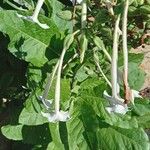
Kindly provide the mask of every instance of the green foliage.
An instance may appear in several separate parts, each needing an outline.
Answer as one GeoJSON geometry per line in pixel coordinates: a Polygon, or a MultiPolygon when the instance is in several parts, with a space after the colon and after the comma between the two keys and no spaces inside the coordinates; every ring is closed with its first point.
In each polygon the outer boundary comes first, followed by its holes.
{"type": "MultiPolygon", "coordinates": [[[[108,78],[110,77],[110,61],[105,55],[111,55],[112,51],[113,31],[115,21],[115,17],[106,9],[105,0],[101,1],[92,1],[92,4],[87,3],[91,10],[88,14],[87,28],[83,31],[80,24],[81,6],[79,5],[75,7],[76,13],[72,15],[73,7],[69,6],[65,6],[62,2],[69,4],[69,2],[54,0],[46,0],[38,17],[40,22],[48,24],[50,28],[45,30],[33,22],[25,19],[19,18],[16,14],[31,15],[35,7],[36,2],[32,0],[18,1],[13,1],[9,0],[0,5],[0,31],[4,34],[8,36],[10,40],[9,44],[4,42],[5,37],[0,35],[0,57],[1,66],[0,67],[0,112],[7,112],[7,103],[14,103],[15,110],[10,116],[11,119],[1,127],[1,131],[4,136],[10,140],[17,141],[31,145],[32,149],[63,150],[142,150],[148,150],[150,149],[148,136],[144,130],[146,128],[150,128],[150,105],[149,100],[136,99],[135,104],[125,115],[121,115],[116,113],[109,114],[105,109],[109,104],[103,95],[104,90],[111,91],[107,84],[95,65],[93,55],[93,51],[97,50],[102,69],[108,78]],[[38,97],[43,95],[44,90],[48,75],[51,74],[63,48],[67,50],[64,59],[64,67],[66,64],[66,68],[62,68],[61,81],[60,106],[63,111],[69,110],[71,118],[66,122],[49,123],[47,119],[42,116],[41,111],[48,112],[38,97]],[[81,56],[79,61],[79,57],[69,60],[75,53],[81,56]],[[23,74],[18,72],[23,65],[23,74]],[[90,21],[91,15],[95,20],[90,21]],[[6,104],[2,100],[6,99],[6,104]],[[11,68],[7,71],[6,67],[11,68]]],[[[128,47],[133,47],[137,44],[143,33],[147,29],[145,24],[148,23],[150,11],[150,2],[148,1],[130,0],[128,23],[128,47]],[[137,22],[138,18],[140,18],[140,22],[137,22]]],[[[144,82],[145,74],[138,68],[143,58],[143,54],[133,54],[129,53],[129,84],[132,89],[139,90],[144,82]]],[[[53,104],[55,97],[55,90],[56,76],[46,99],[52,100],[53,104]]],[[[123,8],[123,1],[119,0],[116,5],[113,5],[115,14],[122,14],[123,8]]],[[[122,42],[120,39],[119,48],[119,67],[122,68],[123,64],[123,57],[121,44],[122,42]]]]}

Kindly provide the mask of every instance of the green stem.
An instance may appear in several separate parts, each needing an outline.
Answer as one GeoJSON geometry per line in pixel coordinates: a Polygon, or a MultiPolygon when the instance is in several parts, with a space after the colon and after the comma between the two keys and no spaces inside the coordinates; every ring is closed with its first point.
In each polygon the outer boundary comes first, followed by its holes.
{"type": "Polygon", "coordinates": [[[100,65],[99,66],[99,61],[97,56],[94,51],[94,59],[97,66],[100,72],[106,81],[108,85],[112,88],[111,82],[110,82],[104,73],[100,65]]]}

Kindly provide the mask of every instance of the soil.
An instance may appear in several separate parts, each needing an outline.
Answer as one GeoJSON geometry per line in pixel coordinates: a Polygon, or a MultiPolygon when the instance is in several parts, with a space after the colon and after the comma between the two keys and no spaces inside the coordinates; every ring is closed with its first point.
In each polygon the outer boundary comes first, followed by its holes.
{"type": "MultiPolygon", "coordinates": [[[[145,78],[145,83],[144,81],[142,88],[141,86],[141,90],[146,89],[146,88],[150,89],[150,45],[148,45],[144,44],[134,49],[131,49],[131,53],[137,53],[135,54],[142,53],[144,54],[144,58],[139,67],[144,71],[146,75],[145,78]]],[[[150,93],[146,93],[149,95],[147,95],[150,99],[150,93]]]]}

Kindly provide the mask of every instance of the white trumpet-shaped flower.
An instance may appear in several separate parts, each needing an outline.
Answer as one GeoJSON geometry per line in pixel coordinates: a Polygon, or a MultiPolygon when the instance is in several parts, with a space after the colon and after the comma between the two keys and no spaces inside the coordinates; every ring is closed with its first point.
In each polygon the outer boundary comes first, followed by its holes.
{"type": "Polygon", "coordinates": [[[124,99],[123,99],[119,96],[120,90],[120,88],[118,82],[118,75],[117,70],[118,70],[117,66],[118,58],[118,38],[119,40],[118,30],[120,18],[120,15],[119,15],[116,21],[115,26],[114,37],[113,46],[113,50],[111,64],[111,82],[112,92],[112,96],[111,96],[106,92],[108,91],[104,91],[104,93],[103,93],[105,98],[109,101],[110,105],[111,106],[106,107],[106,109],[108,112],[109,113],[119,113],[124,115],[128,111],[128,107],[127,104],[124,104],[124,99]]]}
{"type": "Polygon", "coordinates": [[[129,4],[129,0],[126,0],[124,4],[123,22],[122,23],[122,35],[123,47],[124,63],[124,70],[123,74],[124,82],[125,100],[125,103],[129,103],[131,101],[134,105],[134,98],[139,97],[137,98],[142,98],[139,94],[139,92],[135,90],[131,89],[130,88],[129,84],[128,83],[128,55],[127,40],[127,20],[128,10],[129,4]]]}
{"type": "Polygon", "coordinates": [[[47,29],[50,27],[46,24],[40,23],[39,19],[38,21],[38,16],[42,6],[44,2],[44,0],[38,0],[37,4],[32,16],[24,16],[20,14],[17,14],[17,16],[24,19],[29,20],[38,24],[41,28],[46,29],[47,29]]]}
{"type": "Polygon", "coordinates": [[[60,110],[60,87],[61,73],[63,62],[64,56],[66,52],[66,51],[70,46],[72,43],[74,39],[74,35],[80,31],[77,31],[72,34],[70,34],[65,38],[64,43],[64,47],[59,60],[58,61],[58,68],[56,64],[56,67],[55,67],[57,71],[57,75],[55,89],[55,110],[53,112],[47,113],[41,112],[42,116],[47,118],[49,122],[53,122],[62,121],[64,122],[68,120],[69,119],[70,119],[69,113],[68,111],[64,112],[65,111],[60,110]]]}
{"type": "Polygon", "coordinates": [[[41,112],[44,118],[45,117],[47,118],[49,122],[65,121],[66,121],[70,118],[69,115],[69,113],[68,112],[60,111],[60,84],[61,72],[63,60],[64,56],[66,52],[66,48],[64,48],[60,57],[59,62],[57,73],[57,76],[55,90],[55,111],[51,113],[47,113],[41,112]]]}
{"type": "Polygon", "coordinates": [[[116,113],[119,113],[124,115],[128,111],[128,107],[127,104],[124,104],[124,99],[120,98],[119,96],[117,97],[113,97],[108,94],[107,91],[104,91],[103,96],[104,94],[104,98],[106,98],[109,102],[110,104],[111,105],[105,108],[108,112],[109,113],[114,113],[112,112],[116,113]]]}

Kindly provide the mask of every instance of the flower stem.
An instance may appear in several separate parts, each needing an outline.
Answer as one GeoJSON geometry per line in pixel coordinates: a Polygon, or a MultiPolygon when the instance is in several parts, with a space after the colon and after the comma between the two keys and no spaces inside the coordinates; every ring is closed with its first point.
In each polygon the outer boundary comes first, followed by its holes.
{"type": "Polygon", "coordinates": [[[83,0],[82,2],[82,6],[81,19],[81,27],[82,29],[86,28],[87,20],[87,5],[86,0],[83,0]]]}
{"type": "Polygon", "coordinates": [[[128,0],[126,0],[125,3],[124,11],[123,16],[122,31],[123,48],[124,62],[124,84],[125,96],[126,94],[125,98],[126,100],[128,93],[129,86],[128,83],[128,56],[127,41],[127,20],[128,10],[129,4],[128,0]]]}
{"type": "Polygon", "coordinates": [[[114,97],[118,97],[117,94],[117,69],[118,55],[118,40],[119,36],[118,35],[118,31],[120,19],[120,14],[117,18],[116,22],[115,23],[114,35],[113,48],[112,59],[111,72],[111,76],[112,90],[112,96],[114,97]]]}
{"type": "Polygon", "coordinates": [[[38,0],[37,4],[32,16],[33,21],[37,21],[38,20],[38,16],[41,8],[44,2],[44,0],[38,0]]]}
{"type": "Polygon", "coordinates": [[[109,86],[112,87],[111,83],[106,76],[103,71],[100,65],[99,66],[99,61],[97,56],[94,51],[94,59],[97,66],[100,72],[106,81],[109,86]]]}
{"type": "Polygon", "coordinates": [[[52,73],[52,76],[51,73],[48,77],[47,82],[45,86],[42,98],[45,100],[47,98],[48,94],[49,91],[53,81],[55,75],[59,64],[59,59],[57,63],[58,64],[56,64],[52,73]]]}
{"type": "Polygon", "coordinates": [[[64,47],[60,57],[59,62],[58,71],[57,72],[57,76],[55,90],[55,113],[58,113],[60,108],[60,86],[61,72],[62,67],[63,63],[64,56],[66,52],[67,49],[65,48],[64,47]]]}
{"type": "Polygon", "coordinates": [[[70,62],[78,56],[78,53],[75,53],[68,61],[63,67],[63,71],[65,69],[70,62]]]}

